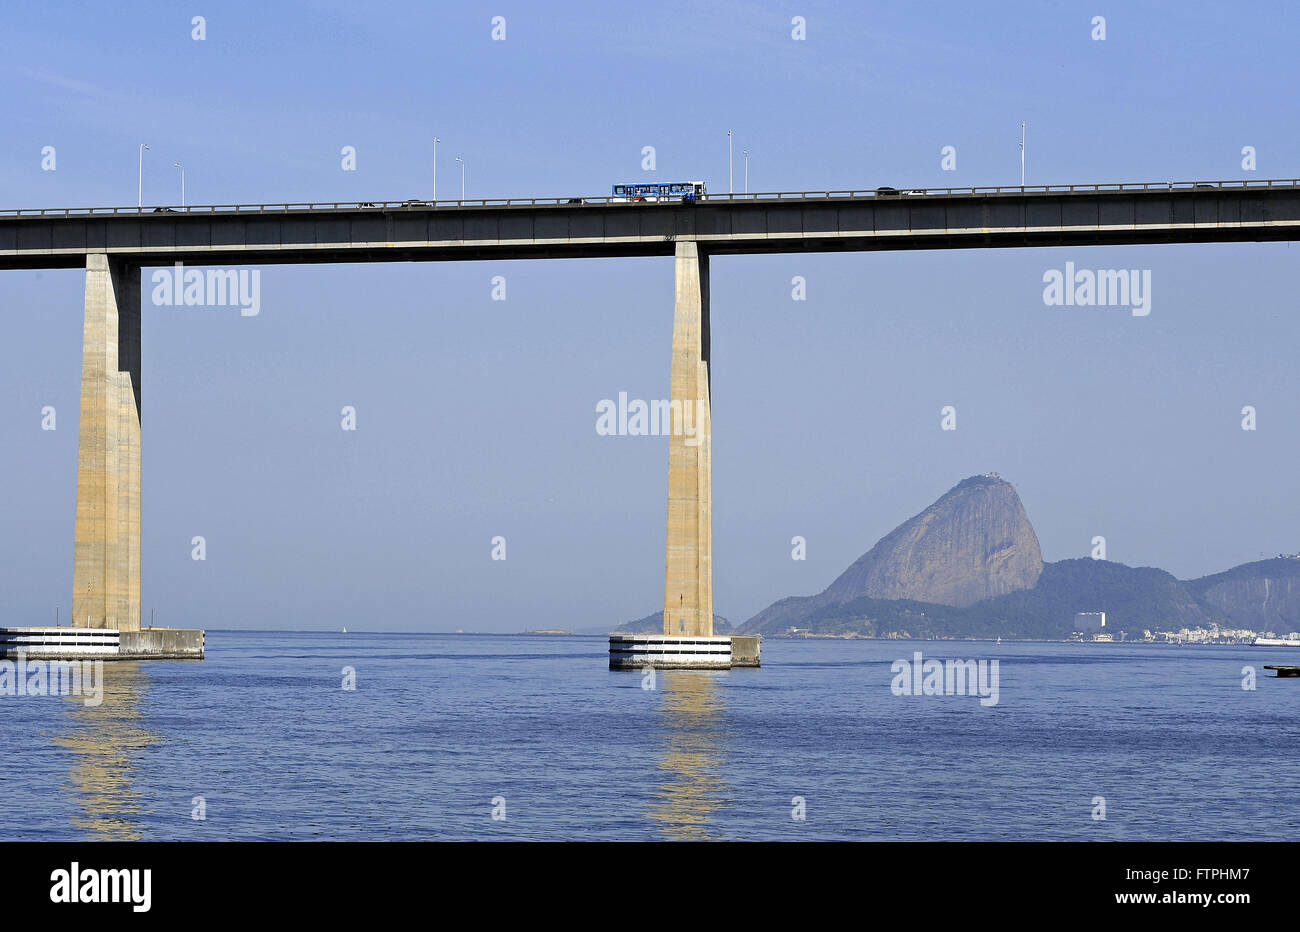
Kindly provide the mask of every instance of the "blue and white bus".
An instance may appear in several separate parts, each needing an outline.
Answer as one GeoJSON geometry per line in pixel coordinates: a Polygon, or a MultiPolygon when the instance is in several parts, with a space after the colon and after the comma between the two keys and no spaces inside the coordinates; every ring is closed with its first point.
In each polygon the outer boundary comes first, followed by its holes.
{"type": "Polygon", "coordinates": [[[616,201],[639,202],[675,201],[693,201],[705,199],[707,195],[705,182],[700,181],[693,182],[614,184],[612,190],[612,199],[616,201]]]}

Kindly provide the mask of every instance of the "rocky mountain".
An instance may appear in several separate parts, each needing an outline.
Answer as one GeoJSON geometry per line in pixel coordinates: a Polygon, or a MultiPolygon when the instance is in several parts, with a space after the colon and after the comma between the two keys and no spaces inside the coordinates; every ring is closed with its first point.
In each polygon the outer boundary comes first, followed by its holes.
{"type": "Polygon", "coordinates": [[[819,612],[860,599],[911,601],[959,608],[1035,586],[1043,567],[1039,543],[1013,485],[992,474],[965,479],[930,506],[889,533],[818,595],[779,601],[742,625],[742,632],[782,632],[819,612]]]}
{"type": "Polygon", "coordinates": [[[1300,556],[1292,555],[1240,565],[1224,572],[1191,581],[1187,585],[1200,602],[1222,613],[1232,627],[1243,627],[1258,631],[1272,631],[1278,634],[1300,630],[1300,556]]]}
{"type": "MultiPolygon", "coordinates": [[[[1227,623],[1224,614],[1197,601],[1190,585],[1157,568],[1128,566],[1115,562],[1082,558],[1046,564],[1034,587],[965,606],[952,606],[908,600],[888,600],[865,597],[801,613],[798,626],[817,634],[830,635],[937,637],[995,637],[1065,639],[1073,631],[1075,612],[1106,611],[1108,631],[1140,637],[1144,630],[1175,630],[1227,623]]],[[[773,610],[793,600],[785,600],[773,606],[767,619],[757,625],[751,620],[742,628],[746,633],[783,634],[793,625],[773,610]]]]}
{"type": "MultiPolygon", "coordinates": [[[[994,637],[1064,639],[1074,630],[1077,612],[1106,612],[1107,630],[1140,638],[1144,632],[1216,626],[1282,633],[1300,630],[1300,553],[1246,564],[1215,575],[1185,582],[1160,569],[1085,558],[1043,564],[1036,535],[1013,486],[993,474],[965,479],[930,506],[885,536],[820,594],[779,600],[736,629],[715,615],[715,633],[782,635],[797,627],[821,635],[940,638],[994,637]]],[[[618,633],[661,633],[662,611],[615,628],[618,633]]]]}

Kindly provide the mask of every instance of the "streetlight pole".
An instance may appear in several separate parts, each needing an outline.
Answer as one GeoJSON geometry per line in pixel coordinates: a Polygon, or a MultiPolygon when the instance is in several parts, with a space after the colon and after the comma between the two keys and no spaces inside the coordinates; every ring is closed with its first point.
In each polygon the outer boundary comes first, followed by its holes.
{"type": "Polygon", "coordinates": [[[150,148],[147,144],[140,144],[138,166],[138,209],[142,208],[142,175],[143,151],[150,148]]]}
{"type": "Polygon", "coordinates": [[[435,135],[433,142],[433,200],[436,204],[437,198],[437,146],[441,139],[435,135]]]}
{"type": "Polygon", "coordinates": [[[1021,121],[1021,140],[1019,145],[1021,157],[1021,187],[1025,187],[1025,163],[1026,125],[1025,121],[1021,121]]]}
{"type": "Polygon", "coordinates": [[[455,160],[461,163],[462,169],[462,194],[461,199],[462,205],[465,200],[465,162],[461,157],[457,156],[455,160]]]}
{"type": "Polygon", "coordinates": [[[181,207],[185,207],[185,171],[184,166],[180,163],[172,163],[180,170],[181,188],[181,207]]]}
{"type": "Polygon", "coordinates": [[[748,160],[749,154],[747,149],[743,149],[744,165],[744,192],[748,194],[748,160]]]}
{"type": "Polygon", "coordinates": [[[732,132],[729,128],[727,132],[728,137],[729,157],[729,195],[734,193],[733,172],[733,147],[732,132]]]}

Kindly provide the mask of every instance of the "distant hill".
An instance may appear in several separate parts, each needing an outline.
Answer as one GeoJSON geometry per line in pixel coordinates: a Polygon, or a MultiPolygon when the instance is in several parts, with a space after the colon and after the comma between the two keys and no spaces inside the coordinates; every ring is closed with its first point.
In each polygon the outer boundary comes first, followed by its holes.
{"type": "Polygon", "coordinates": [[[791,627],[805,627],[804,620],[835,614],[834,606],[868,600],[899,600],[963,608],[996,596],[1032,588],[1044,568],[1039,543],[1013,485],[993,474],[968,478],[883,538],[818,595],[781,600],[749,620],[740,629],[745,632],[782,632],[791,627]]]}
{"type": "MultiPolygon", "coordinates": [[[[615,627],[607,628],[590,628],[579,631],[580,634],[663,634],[663,610],[636,620],[624,623],[615,627]]],[[[727,619],[715,613],[714,618],[714,635],[723,635],[732,633],[735,629],[727,619]]]]}
{"type": "MultiPolygon", "coordinates": [[[[858,599],[803,612],[799,626],[818,634],[929,637],[994,637],[1064,639],[1074,630],[1074,614],[1083,611],[1106,611],[1108,631],[1126,631],[1130,637],[1141,636],[1145,629],[1173,630],[1226,622],[1224,615],[1197,603],[1189,585],[1158,568],[1133,568],[1120,563],[1085,558],[1046,564],[1034,588],[959,607],[909,600],[858,599]]],[[[785,634],[790,626],[774,616],[762,626],[744,625],[745,633],[785,634]]]]}
{"type": "Polygon", "coordinates": [[[1242,627],[1260,631],[1272,631],[1279,634],[1300,630],[1300,556],[1286,556],[1240,565],[1224,572],[1190,581],[1189,589],[1202,603],[1224,614],[1229,620],[1232,627],[1242,627]]]}
{"type": "Polygon", "coordinates": [[[981,607],[985,613],[1005,613],[1008,619],[1017,618],[1023,627],[1031,627],[1033,618],[1038,618],[1046,630],[1059,632],[1055,636],[1067,636],[1073,629],[1074,613],[1086,611],[1105,611],[1107,631],[1126,631],[1131,636],[1141,636],[1144,630],[1177,630],[1183,627],[1196,628],[1227,621],[1223,615],[1199,604],[1189,586],[1164,570],[1152,567],[1132,567],[1112,561],[1081,558],[1047,564],[1037,586],[1033,589],[987,603],[981,607]]]}

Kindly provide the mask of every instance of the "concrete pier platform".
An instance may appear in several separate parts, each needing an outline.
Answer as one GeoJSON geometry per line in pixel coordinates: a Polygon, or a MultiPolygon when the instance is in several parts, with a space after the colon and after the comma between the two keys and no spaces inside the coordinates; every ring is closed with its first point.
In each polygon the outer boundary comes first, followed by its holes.
{"type": "Polygon", "coordinates": [[[648,666],[658,669],[729,669],[733,667],[758,667],[760,663],[760,637],[655,635],[611,635],[609,639],[609,669],[640,670],[648,666]]]}
{"type": "Polygon", "coordinates": [[[732,636],[732,667],[759,667],[761,663],[761,636],[732,636]]]}
{"type": "Polygon", "coordinates": [[[640,635],[611,635],[609,639],[609,669],[640,670],[647,666],[659,669],[729,669],[732,665],[731,638],[722,636],[640,635]]]}
{"type": "Polygon", "coordinates": [[[122,631],[118,659],[147,660],[203,660],[205,649],[205,631],[198,629],[150,628],[132,632],[122,631]]]}
{"type": "Polygon", "coordinates": [[[0,631],[0,659],[17,659],[20,651],[29,660],[80,659],[124,660],[204,660],[205,634],[203,630],[154,628],[137,631],[124,631],[113,628],[51,627],[2,627],[0,631]]]}
{"type": "Polygon", "coordinates": [[[16,659],[21,651],[29,659],[73,658],[78,659],[115,659],[120,649],[120,633],[117,629],[60,627],[2,627],[0,631],[0,659],[16,659]]]}

